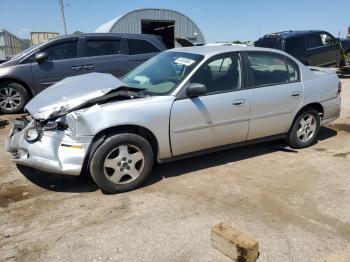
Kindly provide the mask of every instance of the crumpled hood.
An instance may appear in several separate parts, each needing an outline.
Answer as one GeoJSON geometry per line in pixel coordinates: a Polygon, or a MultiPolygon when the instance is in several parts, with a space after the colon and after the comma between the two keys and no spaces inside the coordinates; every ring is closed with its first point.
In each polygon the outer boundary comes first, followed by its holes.
{"type": "Polygon", "coordinates": [[[29,101],[25,108],[32,116],[34,118],[38,120],[44,120],[65,114],[85,103],[91,100],[102,96],[110,92],[110,91],[126,85],[121,81],[112,75],[103,73],[90,73],[83,75],[68,77],[58,82],[39,93],[39,94],[29,101]]]}

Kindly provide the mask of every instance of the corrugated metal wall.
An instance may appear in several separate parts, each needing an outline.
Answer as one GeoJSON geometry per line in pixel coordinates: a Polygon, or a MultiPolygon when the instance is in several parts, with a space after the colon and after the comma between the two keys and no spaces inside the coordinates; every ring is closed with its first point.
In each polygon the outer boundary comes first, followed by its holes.
{"type": "Polygon", "coordinates": [[[13,34],[6,30],[2,29],[1,31],[0,29],[0,60],[4,60],[9,58],[19,53],[25,49],[29,47],[29,43],[24,41],[13,34]]]}
{"type": "Polygon", "coordinates": [[[59,36],[59,33],[55,32],[31,32],[31,39],[32,45],[34,45],[40,43],[41,43],[52,38],[55,38],[59,36]]]}
{"type": "MultiPolygon", "coordinates": [[[[114,24],[110,23],[109,32],[124,33],[141,33],[141,20],[175,21],[175,37],[182,37],[190,39],[194,42],[201,43],[205,43],[204,36],[199,28],[191,19],[184,15],[175,11],[162,9],[140,9],[128,13],[116,20],[114,24]]],[[[105,30],[109,30],[105,27],[104,28],[105,30]]],[[[109,23],[107,21],[106,25],[109,23]]]]}

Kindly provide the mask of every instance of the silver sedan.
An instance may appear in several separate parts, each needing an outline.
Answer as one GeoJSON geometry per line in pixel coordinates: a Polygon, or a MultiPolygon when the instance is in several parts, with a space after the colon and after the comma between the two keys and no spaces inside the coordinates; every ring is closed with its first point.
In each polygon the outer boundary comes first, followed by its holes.
{"type": "Polygon", "coordinates": [[[204,46],[169,50],[158,55],[138,67],[120,80],[108,74],[95,73],[66,78],[45,90],[30,101],[26,108],[30,115],[15,122],[12,132],[6,142],[6,149],[13,154],[13,159],[16,163],[51,172],[75,175],[88,171],[98,186],[107,192],[116,193],[133,189],[142,183],[150,174],[155,160],[160,163],[229,147],[282,138],[293,148],[302,148],[315,144],[321,126],[339,118],[341,100],[340,96],[341,84],[335,73],[330,69],[306,67],[288,54],[277,50],[246,47],[218,46],[204,46]]]}

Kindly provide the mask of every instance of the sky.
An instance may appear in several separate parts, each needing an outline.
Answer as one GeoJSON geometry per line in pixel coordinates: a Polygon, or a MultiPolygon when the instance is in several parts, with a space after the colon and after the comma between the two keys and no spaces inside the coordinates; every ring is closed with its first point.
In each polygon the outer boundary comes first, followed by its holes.
{"type": "MultiPolygon", "coordinates": [[[[302,30],[321,29],[329,32],[336,36],[340,33],[343,38],[346,34],[348,26],[350,26],[350,0],[294,0],[290,1],[280,0],[217,0],[213,1],[185,0],[91,0],[64,0],[65,12],[68,33],[72,33],[78,30],[86,33],[92,32],[102,24],[129,11],[142,8],[164,8],[179,11],[190,17],[201,29],[207,42],[228,41],[238,40],[245,41],[250,40],[254,41],[259,38],[259,26],[261,36],[268,33],[289,30],[302,30]]],[[[64,30],[60,13],[59,0],[0,0],[0,28],[6,29],[22,38],[29,38],[30,31],[41,31],[58,32],[63,35],[64,30]]]]}

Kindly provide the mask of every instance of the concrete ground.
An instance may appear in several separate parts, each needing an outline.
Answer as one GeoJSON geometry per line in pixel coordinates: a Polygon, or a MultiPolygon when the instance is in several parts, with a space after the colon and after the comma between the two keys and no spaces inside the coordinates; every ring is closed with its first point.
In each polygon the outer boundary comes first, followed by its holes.
{"type": "Polygon", "coordinates": [[[322,129],[319,143],[307,149],[297,151],[285,149],[283,142],[279,141],[229,150],[167,164],[156,166],[152,177],[144,187],[131,192],[115,195],[105,195],[90,182],[84,179],[58,176],[47,174],[26,168],[17,169],[3,149],[3,141],[9,131],[6,121],[14,117],[0,115],[0,261],[192,261],[230,261],[224,255],[210,246],[210,228],[221,220],[247,233],[259,241],[261,254],[258,261],[296,261],[324,261],[324,258],[348,250],[350,236],[350,79],[343,79],[343,98],[341,119],[322,129]]]}

